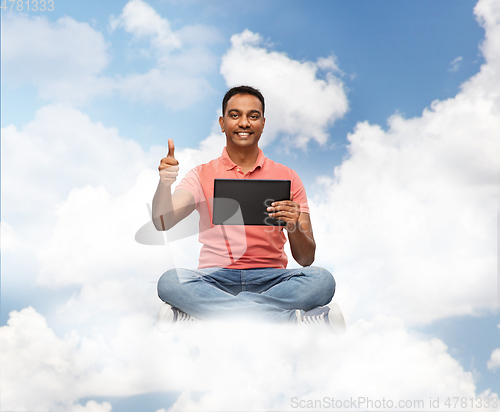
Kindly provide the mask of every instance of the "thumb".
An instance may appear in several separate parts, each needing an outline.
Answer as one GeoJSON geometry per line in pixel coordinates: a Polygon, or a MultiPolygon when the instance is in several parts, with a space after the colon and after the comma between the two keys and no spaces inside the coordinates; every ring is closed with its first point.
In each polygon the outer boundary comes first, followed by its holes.
{"type": "Polygon", "coordinates": [[[290,201],[293,201],[293,192],[290,192],[290,201]]]}
{"type": "Polygon", "coordinates": [[[175,158],[174,152],[175,148],[174,143],[172,139],[169,139],[168,142],[168,152],[167,157],[174,158],[175,158]]]}

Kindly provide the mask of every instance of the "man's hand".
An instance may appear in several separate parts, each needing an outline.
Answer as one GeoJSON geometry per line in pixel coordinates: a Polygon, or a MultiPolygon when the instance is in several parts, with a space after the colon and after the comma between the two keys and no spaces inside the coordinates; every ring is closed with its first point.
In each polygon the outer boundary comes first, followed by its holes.
{"type": "Polygon", "coordinates": [[[159,167],[160,182],[165,186],[171,186],[175,181],[178,174],[179,166],[178,167],[179,162],[175,158],[174,153],[175,147],[172,139],[168,139],[168,146],[169,150],[167,156],[161,160],[159,167]]]}
{"type": "Polygon", "coordinates": [[[293,201],[293,193],[291,193],[289,200],[273,202],[267,209],[271,217],[281,220],[285,222],[291,249],[292,255],[297,262],[303,266],[310,266],[314,261],[316,245],[313,236],[309,213],[301,213],[299,204],[293,201]]]}
{"type": "Polygon", "coordinates": [[[292,232],[296,230],[298,221],[300,216],[300,205],[293,201],[293,193],[290,193],[290,200],[278,201],[271,204],[272,207],[268,207],[267,211],[272,212],[268,215],[271,217],[286,222],[286,227],[287,231],[292,232]]]}
{"type": "Polygon", "coordinates": [[[195,203],[193,195],[187,190],[176,190],[172,195],[171,190],[171,186],[175,181],[177,177],[179,168],[178,162],[175,158],[174,153],[175,149],[173,139],[168,139],[168,155],[160,161],[159,169],[160,181],[154,196],[152,206],[152,216],[154,225],[157,230],[168,230],[190,214],[195,208],[195,203]]]}

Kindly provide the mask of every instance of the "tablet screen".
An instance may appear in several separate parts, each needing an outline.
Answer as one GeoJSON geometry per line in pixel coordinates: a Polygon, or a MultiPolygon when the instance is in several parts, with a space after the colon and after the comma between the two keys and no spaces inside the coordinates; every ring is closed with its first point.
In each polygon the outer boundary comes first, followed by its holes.
{"type": "Polygon", "coordinates": [[[267,209],[273,201],[290,200],[291,180],[268,180],[246,179],[214,179],[214,188],[213,225],[260,225],[285,226],[285,222],[269,217],[267,209]]]}

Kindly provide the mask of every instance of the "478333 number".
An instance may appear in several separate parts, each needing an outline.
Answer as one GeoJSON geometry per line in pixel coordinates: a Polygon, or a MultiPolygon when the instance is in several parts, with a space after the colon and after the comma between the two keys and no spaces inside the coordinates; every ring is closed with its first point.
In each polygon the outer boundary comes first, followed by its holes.
{"type": "Polygon", "coordinates": [[[54,11],[54,0],[3,0],[0,7],[1,11],[16,11],[20,12],[25,11],[34,11],[32,12],[41,11],[41,12],[48,11],[54,11]]]}

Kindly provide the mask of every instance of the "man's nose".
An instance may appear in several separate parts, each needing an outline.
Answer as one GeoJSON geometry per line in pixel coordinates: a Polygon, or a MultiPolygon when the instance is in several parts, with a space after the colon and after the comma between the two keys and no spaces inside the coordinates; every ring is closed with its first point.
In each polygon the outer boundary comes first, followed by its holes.
{"type": "Polygon", "coordinates": [[[243,115],[241,116],[240,116],[238,124],[239,127],[249,127],[249,122],[247,116],[243,115]]]}

